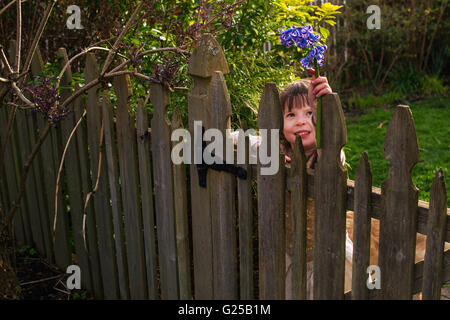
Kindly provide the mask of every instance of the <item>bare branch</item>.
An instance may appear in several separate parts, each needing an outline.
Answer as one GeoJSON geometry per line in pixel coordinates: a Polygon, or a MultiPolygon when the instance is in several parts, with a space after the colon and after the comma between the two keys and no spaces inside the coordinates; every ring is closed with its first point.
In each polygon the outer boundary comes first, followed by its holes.
{"type": "Polygon", "coordinates": [[[116,40],[112,48],[107,57],[104,65],[100,74],[101,78],[106,72],[112,62],[114,56],[118,50],[121,42],[123,38],[131,26],[136,16],[142,7],[144,1],[141,1],[137,6],[134,11],[133,13],[127,22],[124,28],[117,39],[116,40]]]}
{"type": "Polygon", "coordinates": [[[43,15],[43,17],[36,33],[36,35],[33,40],[30,50],[25,60],[23,71],[26,72],[28,71],[31,65],[32,59],[34,55],[40,39],[43,33],[45,27],[47,23],[52,10],[56,2],[56,0],[52,0],[50,4],[47,7],[43,15]]]}
{"type": "MultiPolygon", "coordinates": [[[[4,7],[0,10],[0,15],[4,13],[6,10],[16,2],[16,0],[11,0],[13,1],[9,1],[11,2],[9,3],[4,7]]],[[[26,0],[22,0],[22,3],[26,2],[26,0]]]]}
{"type": "Polygon", "coordinates": [[[22,34],[22,17],[21,0],[17,0],[17,6],[16,4],[17,10],[17,21],[16,44],[16,48],[15,67],[15,72],[18,73],[20,72],[20,65],[22,34]]]}
{"type": "Polygon", "coordinates": [[[3,62],[5,66],[8,70],[8,72],[12,74],[13,72],[13,71],[9,63],[5,53],[2,46],[0,46],[0,57],[3,62]]]}
{"type": "Polygon", "coordinates": [[[59,183],[63,165],[67,150],[70,143],[74,134],[78,128],[81,123],[81,122],[86,114],[86,109],[85,109],[82,115],[71,132],[69,136],[63,152],[59,167],[59,168],[56,181],[55,196],[55,212],[54,216],[53,233],[53,242],[55,242],[56,226],[58,210],[57,211],[58,206],[58,202],[57,201],[58,197],[59,183]]]}
{"type": "Polygon", "coordinates": [[[87,194],[84,206],[83,213],[83,217],[82,234],[86,251],[88,250],[86,241],[85,224],[86,220],[87,210],[88,203],[91,197],[98,189],[101,171],[102,161],[103,138],[104,134],[104,121],[102,120],[100,133],[99,150],[99,156],[97,172],[97,179],[95,185],[95,186],[92,191],[87,194]]]}
{"type": "MultiPolygon", "coordinates": [[[[181,54],[190,54],[190,52],[182,49],[183,48],[187,46],[183,46],[181,47],[170,47],[162,48],[147,50],[142,52],[137,55],[138,58],[149,54],[167,51],[170,51],[175,52],[181,54]]],[[[119,65],[111,70],[111,72],[115,72],[121,69],[129,63],[132,61],[128,58],[127,60],[123,62],[119,65]]]]}
{"type": "MultiPolygon", "coordinates": [[[[96,50],[111,51],[111,49],[102,47],[90,47],[85,49],[81,52],[72,57],[64,66],[61,71],[57,78],[56,83],[56,89],[58,89],[60,84],[60,82],[66,70],[70,65],[73,61],[82,56],[86,54],[91,51],[96,50]]],[[[125,56],[121,55],[119,56],[126,58],[125,56]]]]}

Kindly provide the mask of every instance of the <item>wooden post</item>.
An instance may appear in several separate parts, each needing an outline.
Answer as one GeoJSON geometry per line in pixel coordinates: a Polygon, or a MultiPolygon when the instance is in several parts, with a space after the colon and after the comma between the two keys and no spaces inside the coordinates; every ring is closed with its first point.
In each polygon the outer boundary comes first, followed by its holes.
{"type": "MultiPolygon", "coordinates": [[[[240,166],[247,171],[247,179],[243,180],[243,179],[236,178],[238,191],[237,190],[238,202],[239,228],[239,239],[240,287],[240,300],[250,300],[255,298],[254,291],[254,285],[253,276],[254,272],[253,265],[254,261],[253,256],[253,226],[252,189],[252,173],[249,156],[250,145],[249,136],[239,136],[239,139],[245,139],[245,163],[240,166]]],[[[240,125],[244,131],[247,131],[247,125],[245,121],[240,125]]],[[[238,141],[238,145],[242,143],[238,141]]]]}
{"type": "Polygon", "coordinates": [[[157,270],[157,253],[155,235],[155,227],[153,193],[153,183],[150,156],[150,146],[151,138],[149,132],[149,124],[148,115],[142,99],[138,101],[137,120],[137,144],[139,164],[139,171],[142,199],[142,210],[144,234],[145,253],[147,274],[147,280],[149,299],[159,299],[158,279],[157,270]]]}
{"type": "Polygon", "coordinates": [[[412,295],[414,275],[414,265],[417,219],[418,190],[413,184],[411,177],[412,169],[419,159],[419,153],[416,133],[412,114],[408,106],[399,105],[390,121],[385,140],[383,154],[389,162],[389,173],[387,178],[382,184],[382,194],[384,211],[380,219],[380,230],[379,261],[381,273],[381,291],[383,299],[411,299],[412,295]]]}
{"type": "Polygon", "coordinates": [[[322,153],[315,169],[314,190],[315,207],[314,248],[314,299],[343,299],[344,295],[346,220],[346,194],[347,170],[343,166],[340,160],[341,149],[346,144],[346,130],[344,116],[339,98],[336,92],[323,96],[323,140],[322,153]]]}
{"type": "MultiPolygon", "coordinates": [[[[211,216],[208,189],[200,187],[197,168],[193,161],[195,144],[192,142],[192,163],[190,169],[193,245],[194,275],[195,299],[212,299],[214,290],[213,283],[213,260],[212,243],[211,216]]],[[[210,107],[209,96],[211,77],[215,71],[222,71],[223,75],[229,72],[224,55],[220,46],[211,34],[204,34],[196,43],[190,59],[188,72],[193,78],[194,86],[188,97],[189,121],[189,130],[191,137],[194,137],[194,121],[201,121],[205,130],[209,128],[208,118],[207,113],[210,107]]]]}
{"type": "MultiPolygon", "coordinates": [[[[258,185],[259,247],[259,299],[285,299],[285,231],[284,225],[285,215],[285,175],[284,156],[280,153],[279,164],[279,169],[277,173],[273,175],[262,175],[261,172],[263,168],[270,165],[262,165],[258,157],[257,180],[258,185]]],[[[262,139],[260,149],[267,150],[267,155],[273,155],[276,151],[271,149],[271,129],[280,130],[283,126],[283,121],[278,89],[275,83],[269,82],[266,85],[260,101],[258,117],[258,123],[259,129],[268,129],[267,139],[262,139]]]]}
{"type": "Polygon", "coordinates": [[[307,281],[306,277],[307,273],[306,266],[307,254],[306,256],[307,240],[307,184],[308,178],[306,170],[306,158],[301,137],[297,137],[295,144],[293,157],[291,160],[291,168],[290,172],[291,176],[290,192],[291,198],[291,209],[289,213],[293,223],[292,226],[293,252],[291,269],[292,271],[292,282],[291,286],[292,290],[291,295],[293,299],[306,300],[307,296],[306,287],[307,289],[307,281]]]}
{"type": "Polygon", "coordinates": [[[357,300],[364,300],[368,299],[368,290],[366,282],[368,277],[367,268],[370,264],[370,251],[371,217],[371,201],[372,175],[367,153],[363,151],[356,171],[355,182],[355,193],[353,243],[352,278],[352,299],[357,300]]]}
{"type": "MultiPolygon", "coordinates": [[[[187,193],[186,166],[183,162],[180,164],[173,164],[173,176],[174,198],[174,203],[176,227],[177,253],[178,261],[178,273],[180,293],[180,299],[187,300],[192,299],[191,282],[191,264],[189,242],[188,213],[187,193]]],[[[183,128],[181,116],[177,108],[176,110],[175,108],[171,125],[171,130],[172,132],[177,129],[183,128]]],[[[172,144],[172,148],[177,143],[173,141],[172,144]]]]}
{"type": "Polygon", "coordinates": [[[439,300],[441,296],[442,278],[442,272],[444,245],[444,238],[447,214],[446,215],[447,208],[446,207],[447,195],[444,177],[442,169],[437,170],[437,171],[431,187],[430,196],[430,208],[428,220],[428,228],[426,243],[426,250],[424,264],[422,292],[422,299],[427,300],[432,299],[439,300]]]}
{"type": "MultiPolygon", "coordinates": [[[[110,198],[108,186],[108,174],[105,163],[104,138],[101,143],[101,134],[103,136],[102,119],[102,112],[97,91],[99,87],[93,87],[87,91],[87,125],[89,149],[89,153],[92,175],[91,180],[93,189],[96,185],[98,174],[100,174],[100,178],[98,184],[98,188],[91,200],[94,204],[97,228],[98,243],[101,271],[105,299],[116,299],[120,297],[119,290],[116,260],[116,254],[113,239],[112,215],[110,203],[110,198]],[[99,159],[100,155],[102,163],[99,169],[99,159]],[[100,150],[100,144],[103,145],[100,150]],[[100,168],[100,173],[97,172],[100,168]]],[[[95,55],[89,53],[86,57],[86,63],[85,78],[87,83],[98,77],[99,71],[95,55]]]]}
{"type": "Polygon", "coordinates": [[[122,205],[119,182],[119,178],[117,148],[115,130],[113,118],[113,107],[109,98],[109,91],[105,90],[102,96],[102,112],[104,124],[105,150],[105,157],[108,174],[109,187],[111,198],[111,204],[113,220],[114,235],[114,239],[116,251],[116,257],[120,295],[120,299],[128,299],[130,298],[127,261],[125,246],[125,241],[123,224],[122,205]]]}
{"type": "Polygon", "coordinates": [[[121,183],[122,199],[124,214],[125,230],[127,247],[128,267],[130,291],[130,295],[131,299],[146,299],[148,295],[146,276],[145,255],[142,231],[143,227],[142,222],[142,217],[138,197],[138,170],[136,144],[136,136],[135,121],[128,101],[131,94],[130,80],[128,76],[119,76],[114,78],[114,89],[117,95],[118,103],[116,112],[117,122],[117,134],[121,183]]]}
{"type": "MultiPolygon", "coordinates": [[[[222,171],[208,170],[207,175],[207,185],[210,195],[210,204],[212,227],[213,251],[213,268],[214,290],[214,299],[238,299],[237,271],[236,238],[235,187],[235,177],[229,173],[222,171]]],[[[209,113],[210,117],[209,121],[210,127],[219,130],[222,134],[223,138],[223,148],[225,148],[227,140],[232,138],[226,136],[226,130],[230,129],[231,107],[230,99],[226,85],[225,80],[221,71],[216,71],[212,77],[210,85],[210,106],[209,113]]],[[[224,164],[227,157],[225,150],[216,150],[215,154],[222,158],[224,164]]]]}
{"type": "MultiPolygon", "coordinates": [[[[82,197],[82,191],[80,173],[81,171],[77,157],[78,151],[76,138],[73,137],[67,149],[64,162],[65,174],[66,179],[70,205],[70,215],[72,219],[72,231],[77,263],[81,269],[81,281],[82,287],[92,292],[91,270],[90,270],[88,254],[84,246],[84,241],[82,235],[82,223],[84,203],[82,197]]],[[[62,142],[65,146],[76,123],[73,111],[60,122],[62,142]]],[[[68,67],[61,80],[61,86],[69,86],[72,81],[71,67],[68,67]]],[[[61,67],[67,63],[68,59],[65,48],[60,48],[57,53],[60,60],[61,67]]],[[[71,94],[69,89],[61,88],[61,96],[63,100],[67,99],[71,94]]],[[[64,186],[64,181],[61,176],[60,183],[60,188],[64,186]]],[[[73,108],[73,104],[68,107],[73,108]]]]}
{"type": "Polygon", "coordinates": [[[175,217],[173,197],[173,189],[171,157],[170,123],[167,117],[167,109],[169,102],[168,90],[160,84],[152,84],[150,98],[154,108],[154,114],[151,122],[152,132],[152,148],[153,166],[155,186],[155,204],[160,267],[162,299],[178,299],[179,295],[178,290],[177,257],[176,252],[175,223],[175,217]]]}

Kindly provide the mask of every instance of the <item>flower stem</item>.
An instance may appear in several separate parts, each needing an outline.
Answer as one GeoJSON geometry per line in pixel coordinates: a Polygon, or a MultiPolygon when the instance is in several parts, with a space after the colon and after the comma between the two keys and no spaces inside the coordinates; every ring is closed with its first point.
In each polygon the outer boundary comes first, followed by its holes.
{"type": "MultiPolygon", "coordinates": [[[[322,108],[322,97],[318,97],[317,110],[317,114],[316,133],[316,145],[317,149],[321,149],[321,136],[322,108]]],[[[316,78],[320,76],[318,64],[316,59],[314,59],[315,70],[315,74],[316,78]]]]}

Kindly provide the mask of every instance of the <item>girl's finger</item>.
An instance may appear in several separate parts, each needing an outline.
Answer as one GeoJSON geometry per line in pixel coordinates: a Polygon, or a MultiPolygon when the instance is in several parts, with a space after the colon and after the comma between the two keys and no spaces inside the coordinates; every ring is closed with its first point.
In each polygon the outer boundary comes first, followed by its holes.
{"type": "Polygon", "coordinates": [[[291,158],[286,155],[285,156],[285,161],[287,162],[291,162],[291,158]]]}
{"type": "Polygon", "coordinates": [[[314,85],[315,84],[324,83],[328,83],[328,82],[326,77],[321,77],[323,76],[316,78],[312,81],[314,85]]]}
{"type": "Polygon", "coordinates": [[[313,90],[313,92],[317,97],[317,93],[324,89],[325,88],[330,88],[331,91],[331,89],[328,84],[329,83],[322,83],[317,85],[316,85],[313,90]]]}
{"type": "Polygon", "coordinates": [[[316,93],[316,97],[318,97],[323,96],[323,95],[332,93],[331,89],[329,88],[326,88],[322,89],[317,95],[316,93]]]}

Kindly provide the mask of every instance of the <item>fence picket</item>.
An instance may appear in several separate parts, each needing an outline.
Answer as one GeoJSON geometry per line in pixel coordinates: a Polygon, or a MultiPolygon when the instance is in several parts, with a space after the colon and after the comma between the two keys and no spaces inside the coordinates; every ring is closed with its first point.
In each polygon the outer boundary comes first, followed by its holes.
{"type": "MultiPolygon", "coordinates": [[[[183,163],[179,164],[173,164],[174,208],[175,212],[176,232],[177,245],[178,267],[178,274],[180,293],[180,299],[184,300],[188,299],[192,299],[191,282],[191,265],[189,241],[188,214],[187,191],[187,186],[186,165],[183,163]]],[[[177,108],[173,113],[173,117],[171,125],[171,131],[181,128],[183,128],[182,123],[181,116],[177,108]]],[[[172,142],[172,147],[178,143],[176,142],[172,142]]]]}
{"type": "Polygon", "coordinates": [[[346,226],[346,191],[347,171],[340,162],[340,156],[341,148],[346,144],[346,132],[344,116],[339,98],[335,92],[324,96],[323,101],[322,133],[323,141],[322,153],[315,169],[314,188],[315,204],[314,247],[314,273],[313,277],[314,285],[314,299],[344,299],[345,256],[346,226]]]}
{"type": "MultiPolygon", "coordinates": [[[[207,172],[207,187],[210,193],[210,209],[212,213],[212,221],[213,259],[214,299],[238,299],[236,243],[236,221],[235,198],[235,177],[230,173],[223,171],[209,170],[207,172]]],[[[225,80],[221,71],[216,71],[213,75],[211,81],[209,121],[210,126],[220,131],[223,137],[223,149],[231,138],[227,136],[226,130],[230,129],[231,107],[230,99],[226,85],[225,80]]],[[[228,152],[232,150],[214,150],[216,156],[220,157],[225,164],[228,152]]],[[[234,155],[230,158],[234,159],[234,155]]]]}
{"type": "Polygon", "coordinates": [[[145,257],[142,231],[142,219],[141,212],[138,200],[138,169],[136,157],[136,132],[134,122],[134,118],[131,112],[128,100],[131,95],[131,89],[128,76],[119,76],[114,78],[114,89],[117,96],[118,104],[116,112],[117,122],[117,134],[119,157],[119,164],[121,179],[121,183],[122,201],[124,213],[125,230],[127,249],[128,268],[131,299],[146,299],[148,294],[146,275],[145,257]]]}
{"type": "MultiPolygon", "coordinates": [[[[103,291],[98,248],[98,243],[96,222],[93,202],[89,200],[86,210],[85,229],[85,239],[82,241],[86,241],[87,251],[90,264],[90,269],[93,288],[93,295],[99,299],[103,298],[103,291]]],[[[89,172],[88,146],[87,135],[87,126],[86,119],[84,119],[75,133],[78,152],[78,159],[80,167],[80,172],[83,201],[83,209],[85,204],[86,196],[90,192],[91,180],[89,172]]],[[[74,114],[77,121],[82,117],[86,103],[85,98],[81,96],[74,100],[74,114]]],[[[74,229],[73,232],[82,232],[83,225],[80,230],[74,229]]],[[[76,84],[75,89],[78,90],[79,88],[76,84]]]]}
{"type": "Polygon", "coordinates": [[[410,107],[399,105],[395,111],[389,124],[384,145],[383,154],[389,162],[389,175],[382,184],[382,196],[384,204],[384,211],[380,219],[379,263],[381,272],[381,291],[383,299],[411,299],[412,295],[414,275],[414,264],[417,221],[418,190],[413,184],[411,177],[412,169],[419,159],[419,153],[416,133],[410,107]]]}
{"type": "MultiPolygon", "coordinates": [[[[64,171],[65,175],[60,178],[60,189],[64,184],[64,177],[67,182],[67,193],[69,197],[70,209],[70,215],[72,223],[72,232],[76,256],[76,261],[82,270],[81,275],[81,286],[92,292],[91,270],[90,270],[88,254],[84,246],[84,241],[82,235],[82,223],[84,203],[82,197],[82,191],[79,162],[77,157],[78,151],[76,139],[73,136],[67,149],[64,161],[64,171]]],[[[74,127],[78,120],[74,118],[74,113],[70,112],[60,123],[60,128],[62,143],[64,147],[67,143],[70,135],[74,127]]],[[[61,80],[61,86],[69,86],[72,81],[72,73],[69,65],[61,80]]],[[[60,66],[63,67],[68,61],[67,53],[65,48],[60,48],[57,53],[60,58],[60,66]]],[[[60,94],[63,100],[67,99],[71,95],[71,91],[66,88],[62,88],[60,94]]],[[[73,104],[68,107],[73,109],[73,104]]]]}
{"type": "Polygon", "coordinates": [[[167,177],[172,177],[170,129],[170,124],[167,118],[167,109],[169,102],[168,90],[159,84],[152,84],[151,89],[150,98],[154,108],[154,114],[151,121],[152,137],[152,152],[155,192],[155,204],[158,244],[162,299],[178,299],[179,295],[178,290],[178,281],[175,230],[175,218],[173,198],[173,181],[167,177]]]}
{"type": "MultiPolygon", "coordinates": [[[[279,169],[277,173],[273,175],[262,175],[260,170],[269,165],[262,165],[259,158],[258,163],[257,181],[258,185],[258,213],[259,221],[258,225],[259,235],[259,299],[285,299],[285,231],[284,227],[285,213],[285,174],[284,157],[280,153],[279,164],[279,169]]],[[[265,86],[259,105],[258,122],[259,129],[269,129],[267,135],[267,139],[262,139],[260,149],[267,150],[267,154],[273,156],[276,151],[271,149],[271,138],[270,129],[280,130],[283,126],[282,113],[280,104],[279,93],[275,83],[269,82],[265,86]]]]}
{"type": "Polygon", "coordinates": [[[353,239],[352,281],[352,299],[364,300],[368,300],[368,289],[366,283],[368,275],[366,271],[370,263],[370,249],[371,217],[371,201],[372,175],[367,153],[363,152],[360,159],[359,164],[356,170],[355,179],[355,199],[353,239]]]}
{"type": "Polygon", "coordinates": [[[288,294],[294,299],[306,300],[307,296],[307,270],[306,268],[307,256],[306,252],[307,246],[307,182],[308,178],[306,170],[306,158],[302,142],[301,137],[297,137],[295,144],[293,156],[291,160],[291,167],[290,174],[291,178],[290,191],[290,196],[291,210],[287,211],[292,223],[293,252],[291,269],[292,271],[292,282],[289,287],[293,290],[288,294]]]}
{"type": "Polygon", "coordinates": [[[104,123],[105,153],[105,157],[108,174],[109,186],[110,191],[114,230],[114,237],[116,252],[116,256],[119,286],[121,299],[129,299],[130,295],[128,283],[128,273],[125,243],[125,237],[123,223],[122,206],[119,182],[119,174],[117,166],[118,161],[114,123],[113,116],[113,108],[109,96],[109,91],[103,91],[102,102],[102,114],[104,123]]]}
{"type": "MultiPolygon", "coordinates": [[[[240,134],[239,139],[245,139],[245,149],[243,150],[245,154],[245,162],[239,166],[247,171],[247,180],[237,178],[238,213],[239,219],[239,259],[240,267],[239,271],[240,287],[240,299],[245,300],[255,299],[254,290],[254,282],[253,277],[254,271],[253,260],[253,217],[252,194],[252,175],[249,156],[250,142],[248,136],[241,136],[240,134]]],[[[244,131],[247,131],[247,124],[244,120],[241,126],[244,131]]],[[[238,142],[238,146],[242,144],[242,142],[238,142]]]]}
{"type": "MultiPolygon", "coordinates": [[[[191,208],[192,216],[193,247],[194,277],[195,299],[212,299],[214,290],[213,277],[213,258],[210,202],[208,190],[199,185],[199,177],[196,165],[190,165],[191,208]]],[[[189,126],[189,130],[191,137],[195,137],[194,121],[202,121],[202,125],[205,129],[209,129],[208,118],[206,113],[209,108],[209,100],[210,82],[214,71],[220,71],[224,74],[229,72],[227,64],[221,47],[211,34],[204,34],[196,42],[189,62],[188,71],[189,75],[193,78],[194,86],[188,97],[189,126]]],[[[191,143],[191,155],[193,159],[195,152],[195,143],[191,143]]]]}
{"type": "Polygon", "coordinates": [[[150,147],[151,137],[149,133],[149,125],[148,114],[144,107],[144,103],[141,98],[138,103],[137,118],[137,143],[139,166],[139,175],[141,187],[141,192],[142,210],[144,233],[145,256],[147,271],[147,282],[149,299],[159,299],[159,294],[157,269],[158,261],[155,234],[155,226],[153,194],[153,183],[150,156],[150,147]]]}
{"type": "Polygon", "coordinates": [[[422,294],[422,299],[426,300],[431,299],[439,300],[441,295],[442,279],[442,273],[445,224],[447,216],[446,212],[447,210],[446,206],[447,196],[444,177],[442,169],[438,169],[432,182],[430,193],[430,208],[428,220],[428,228],[426,244],[426,250],[424,264],[422,294]]]}
{"type": "MultiPolygon", "coordinates": [[[[98,173],[100,176],[98,183],[98,188],[95,193],[92,200],[94,203],[97,227],[99,252],[100,262],[104,293],[105,299],[116,299],[120,296],[117,272],[116,255],[113,239],[112,215],[110,203],[110,198],[108,186],[108,174],[105,163],[104,147],[104,143],[100,141],[103,134],[103,126],[101,108],[96,86],[88,90],[87,105],[87,120],[89,152],[92,176],[92,189],[96,185],[98,173]],[[99,168],[99,156],[102,162],[99,168]]],[[[85,78],[87,83],[98,77],[99,71],[95,55],[91,54],[87,54],[86,59],[86,65],[85,78]]]]}

